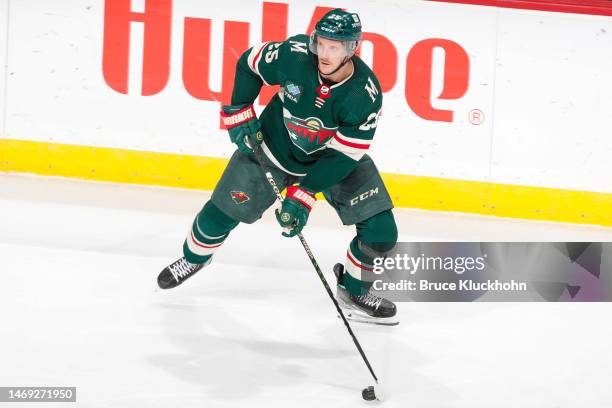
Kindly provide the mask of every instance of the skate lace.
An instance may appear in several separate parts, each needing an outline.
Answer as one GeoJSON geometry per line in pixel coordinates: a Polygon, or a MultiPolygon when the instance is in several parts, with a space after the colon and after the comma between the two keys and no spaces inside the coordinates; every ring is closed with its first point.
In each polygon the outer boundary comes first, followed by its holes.
{"type": "Polygon", "coordinates": [[[368,293],[364,295],[358,296],[358,299],[363,303],[367,305],[376,309],[378,309],[378,308],[382,302],[383,298],[373,295],[372,293],[368,292],[368,293]]]}
{"type": "Polygon", "coordinates": [[[183,258],[177,263],[169,266],[169,270],[178,283],[182,277],[183,278],[193,272],[196,265],[188,262],[183,258]]]}

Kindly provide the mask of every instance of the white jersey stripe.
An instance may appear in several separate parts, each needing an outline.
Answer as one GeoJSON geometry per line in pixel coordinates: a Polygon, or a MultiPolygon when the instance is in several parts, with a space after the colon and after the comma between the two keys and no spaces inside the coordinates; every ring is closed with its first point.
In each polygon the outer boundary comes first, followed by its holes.
{"type": "Polygon", "coordinates": [[[259,71],[258,65],[260,61],[262,56],[263,50],[269,43],[270,42],[264,43],[252,47],[252,48],[247,59],[248,64],[249,68],[261,78],[265,85],[269,85],[259,71]]]}
{"type": "Polygon", "coordinates": [[[261,146],[265,154],[272,163],[277,167],[286,173],[289,174],[296,176],[304,176],[307,174],[294,173],[289,171],[283,167],[273,155],[265,143],[265,142],[266,141],[262,142],[261,146]]]}
{"type": "Polygon", "coordinates": [[[344,154],[354,160],[359,161],[365,154],[367,149],[357,148],[345,145],[339,142],[336,138],[332,138],[330,142],[327,145],[328,148],[338,151],[344,154]]]}

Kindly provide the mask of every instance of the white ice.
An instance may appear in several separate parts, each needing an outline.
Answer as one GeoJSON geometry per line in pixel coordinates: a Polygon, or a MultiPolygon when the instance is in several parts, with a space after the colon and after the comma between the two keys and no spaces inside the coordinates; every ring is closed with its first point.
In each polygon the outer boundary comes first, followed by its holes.
{"type": "MultiPolygon", "coordinates": [[[[155,279],[161,269],[180,255],[182,242],[194,216],[209,196],[206,192],[4,174],[0,178],[0,386],[77,386],[77,404],[49,404],[43,406],[116,407],[352,407],[378,404],[361,401],[361,388],[374,384],[297,239],[283,238],[270,212],[254,225],[239,225],[216,256],[212,265],[175,290],[157,291],[155,279]]],[[[571,304],[535,303],[400,303],[398,327],[353,326],[374,368],[388,390],[384,407],[439,408],[539,408],[612,407],[611,303],[571,304]]],[[[402,241],[612,241],[612,229],[410,210],[395,210],[402,241]]],[[[354,230],[342,226],[328,205],[318,204],[304,233],[330,282],[332,264],[342,260],[354,230]]]]}

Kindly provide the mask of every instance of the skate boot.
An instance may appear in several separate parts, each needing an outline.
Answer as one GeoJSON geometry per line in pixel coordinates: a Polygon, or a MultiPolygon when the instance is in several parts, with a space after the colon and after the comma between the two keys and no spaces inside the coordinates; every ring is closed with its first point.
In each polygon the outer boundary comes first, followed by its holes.
{"type": "Polygon", "coordinates": [[[157,280],[158,284],[161,289],[169,289],[178,286],[205,266],[211,263],[212,257],[208,259],[205,263],[199,264],[193,264],[189,262],[183,257],[164,268],[158,276],[157,280]]]}
{"type": "Polygon", "coordinates": [[[354,295],[350,294],[343,284],[344,266],[338,262],[334,267],[334,273],[337,279],[337,299],[340,306],[343,310],[347,319],[352,321],[382,325],[396,325],[400,323],[396,318],[396,307],[394,303],[386,299],[376,295],[369,291],[362,295],[354,295]]]}

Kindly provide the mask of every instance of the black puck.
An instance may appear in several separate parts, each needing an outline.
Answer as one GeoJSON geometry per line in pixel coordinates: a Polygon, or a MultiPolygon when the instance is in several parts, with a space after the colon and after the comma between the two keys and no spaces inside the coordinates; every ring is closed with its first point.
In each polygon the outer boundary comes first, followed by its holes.
{"type": "Polygon", "coordinates": [[[367,401],[371,401],[376,399],[375,390],[373,386],[368,386],[362,390],[362,398],[367,401]]]}

